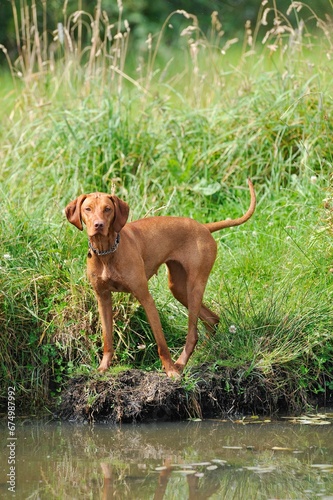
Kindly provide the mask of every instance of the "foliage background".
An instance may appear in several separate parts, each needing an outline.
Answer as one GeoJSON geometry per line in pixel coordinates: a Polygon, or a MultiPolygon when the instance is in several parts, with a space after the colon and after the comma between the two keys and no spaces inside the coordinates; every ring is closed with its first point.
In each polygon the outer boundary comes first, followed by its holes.
{"type": "MultiPolygon", "coordinates": [[[[255,24],[261,2],[257,0],[229,0],[225,1],[209,0],[156,0],[152,2],[148,0],[125,0],[121,1],[111,0],[103,0],[102,6],[112,22],[116,23],[118,18],[118,4],[123,5],[123,18],[128,20],[134,35],[133,41],[139,46],[145,42],[149,33],[157,34],[163,23],[172,11],[183,9],[197,16],[201,29],[205,32],[209,31],[211,24],[211,15],[214,10],[218,12],[226,37],[243,35],[245,22],[249,20],[255,24]]],[[[43,18],[45,15],[49,38],[59,22],[63,22],[64,10],[69,15],[79,9],[92,14],[94,13],[95,3],[87,0],[70,0],[66,1],[54,0],[43,1],[39,0],[0,0],[0,42],[11,52],[15,53],[16,45],[14,23],[12,13],[12,2],[16,5],[19,13],[23,6],[36,5],[40,26],[43,24],[43,18]],[[47,3],[47,10],[44,9],[47,3]]],[[[169,29],[165,40],[167,44],[178,43],[179,30],[183,24],[181,18],[176,18],[172,20],[173,29],[169,29]]],[[[317,15],[322,18],[331,12],[330,0],[316,0],[314,7],[317,15]]],[[[285,13],[290,4],[290,0],[277,0],[273,2],[278,10],[285,13]]],[[[307,24],[310,29],[316,24],[310,13],[307,17],[307,24]]],[[[297,24],[297,16],[290,19],[293,24],[297,24]]]]}

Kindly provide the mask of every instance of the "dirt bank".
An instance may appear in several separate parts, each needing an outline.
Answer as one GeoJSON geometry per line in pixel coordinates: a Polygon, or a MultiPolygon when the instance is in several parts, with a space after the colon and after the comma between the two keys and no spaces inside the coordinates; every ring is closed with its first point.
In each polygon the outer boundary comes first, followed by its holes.
{"type": "Polygon", "coordinates": [[[62,394],[62,402],[56,413],[61,419],[82,422],[108,422],[112,423],[129,422],[146,422],[156,420],[179,420],[197,417],[203,418],[222,417],[240,414],[252,414],[261,415],[291,412],[299,413],[312,406],[320,406],[333,403],[333,393],[322,393],[319,397],[300,387],[297,380],[286,379],[286,373],[278,369],[268,377],[259,372],[252,372],[248,374],[243,370],[223,369],[213,373],[205,366],[188,373],[181,381],[170,380],[163,373],[134,370],[126,370],[116,375],[108,374],[104,375],[94,374],[90,376],[86,375],[71,379],[62,394]]]}

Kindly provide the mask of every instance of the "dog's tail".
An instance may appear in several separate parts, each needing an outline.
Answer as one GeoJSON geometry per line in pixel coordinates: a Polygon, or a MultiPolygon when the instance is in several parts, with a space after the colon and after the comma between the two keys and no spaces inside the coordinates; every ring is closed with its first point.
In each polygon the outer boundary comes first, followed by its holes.
{"type": "Polygon", "coordinates": [[[236,226],[240,225],[246,222],[253,214],[255,210],[256,204],[256,197],[255,192],[252,181],[248,178],[248,183],[250,191],[251,199],[249,208],[246,213],[242,216],[236,219],[227,219],[222,221],[206,223],[205,225],[211,233],[225,228],[236,226]]]}

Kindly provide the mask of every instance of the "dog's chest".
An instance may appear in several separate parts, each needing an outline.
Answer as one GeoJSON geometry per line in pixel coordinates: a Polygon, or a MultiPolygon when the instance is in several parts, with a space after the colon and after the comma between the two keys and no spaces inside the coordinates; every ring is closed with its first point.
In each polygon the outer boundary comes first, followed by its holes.
{"type": "Polygon", "coordinates": [[[121,291],[127,291],[122,278],[112,267],[105,265],[101,265],[88,271],[88,277],[93,286],[98,290],[121,291]]]}

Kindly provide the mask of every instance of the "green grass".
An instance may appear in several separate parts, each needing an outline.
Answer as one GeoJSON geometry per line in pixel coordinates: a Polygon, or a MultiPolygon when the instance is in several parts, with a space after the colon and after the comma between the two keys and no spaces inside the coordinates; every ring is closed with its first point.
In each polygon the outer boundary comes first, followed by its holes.
{"type": "MultiPolygon", "coordinates": [[[[130,204],[132,220],[149,214],[190,216],[202,222],[240,216],[250,203],[246,180],[250,176],[254,181],[259,203],[255,215],[246,225],[216,234],[219,250],[204,300],[222,317],[217,335],[208,341],[203,334],[190,366],[207,362],[214,369],[220,366],[236,366],[245,373],[257,368],[267,375],[279,365],[308,388],[324,391],[323,379],[332,386],[333,302],[331,237],[322,200],[329,196],[332,155],[331,138],[332,92],[331,76],[332,40],[320,33],[310,39],[306,36],[293,46],[292,35],[275,36],[276,53],[265,44],[255,51],[256,46],[224,56],[198,33],[196,40],[198,59],[184,49],[174,53],[174,66],[158,62],[158,45],[146,53],[145,75],[136,77],[131,67],[126,74],[127,46],[122,47],[121,62],[116,71],[97,57],[88,79],[76,61],[64,56],[55,67],[33,73],[24,71],[18,88],[7,91],[17,97],[4,114],[0,137],[1,182],[0,257],[0,347],[1,399],[5,402],[7,386],[15,382],[21,403],[33,408],[47,403],[50,390],[55,395],[68,375],[97,367],[101,346],[97,307],[85,275],[86,235],[69,225],[62,212],[67,203],[81,193],[98,190],[110,192],[114,184],[117,194],[130,204]]],[[[115,329],[118,363],[148,369],[160,369],[152,333],[141,309],[127,294],[115,295],[115,329]]],[[[151,280],[151,290],[156,300],[171,351],[176,357],[184,342],[187,318],[183,308],[172,300],[166,284],[164,270],[151,280]]]]}

